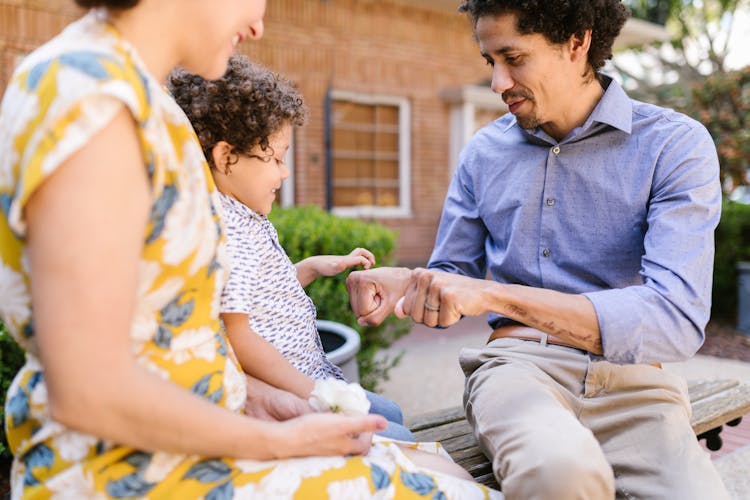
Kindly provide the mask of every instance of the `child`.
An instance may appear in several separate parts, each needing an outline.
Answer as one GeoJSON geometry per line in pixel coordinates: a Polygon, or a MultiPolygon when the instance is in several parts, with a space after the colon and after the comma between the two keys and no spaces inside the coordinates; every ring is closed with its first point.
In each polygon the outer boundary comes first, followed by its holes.
{"type": "MultiPolygon", "coordinates": [[[[230,58],[227,72],[220,80],[211,81],[180,71],[173,72],[168,83],[170,90],[191,121],[199,138],[222,201],[232,269],[221,298],[221,315],[231,343],[243,368],[248,374],[307,399],[314,386],[314,380],[343,377],[341,370],[330,362],[324,353],[315,324],[316,309],[302,288],[320,276],[332,276],[352,267],[370,268],[375,262],[374,254],[359,247],[346,256],[322,255],[306,258],[294,266],[279,243],[275,228],[267,218],[282,182],[289,174],[284,159],[290,144],[292,127],[303,125],[306,111],[302,98],[289,82],[240,56],[230,58]]],[[[396,439],[413,441],[413,435],[403,426],[400,408],[394,402],[368,391],[372,413],[381,414],[389,420],[388,428],[381,434],[396,439]]]]}

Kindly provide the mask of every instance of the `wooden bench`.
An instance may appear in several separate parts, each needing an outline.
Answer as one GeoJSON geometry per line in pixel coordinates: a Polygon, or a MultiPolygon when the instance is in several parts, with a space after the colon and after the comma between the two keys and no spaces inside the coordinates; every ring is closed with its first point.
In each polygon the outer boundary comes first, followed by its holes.
{"type": "MultiPolygon", "coordinates": [[[[690,381],[688,386],[693,414],[691,423],[698,439],[705,439],[707,448],[718,451],[722,444],[720,433],[724,425],[738,425],[743,415],[750,413],[750,386],[735,380],[690,381]]],[[[408,420],[407,424],[418,441],[440,441],[446,450],[456,462],[467,470],[479,482],[499,490],[488,460],[479,449],[461,407],[453,407],[447,409],[426,413],[408,420]]]]}

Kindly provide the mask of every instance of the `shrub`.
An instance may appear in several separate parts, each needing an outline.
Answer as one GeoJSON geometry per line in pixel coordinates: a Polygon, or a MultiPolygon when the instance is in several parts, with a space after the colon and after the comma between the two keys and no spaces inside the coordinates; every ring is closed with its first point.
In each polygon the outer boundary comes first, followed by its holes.
{"type": "Polygon", "coordinates": [[[4,408],[7,391],[13,379],[18,371],[24,363],[25,359],[24,352],[12,338],[0,320],[0,463],[11,458],[11,455],[7,445],[4,424],[4,408]]]}
{"type": "MultiPolygon", "coordinates": [[[[393,265],[392,256],[397,236],[395,232],[379,224],[365,222],[361,220],[334,216],[314,205],[288,208],[274,208],[269,217],[278,231],[280,242],[294,263],[307,257],[322,254],[347,254],[357,247],[367,248],[375,255],[378,266],[393,265]]],[[[361,338],[361,349],[357,356],[360,372],[360,382],[365,388],[375,391],[379,382],[387,379],[389,370],[398,363],[400,357],[376,359],[375,355],[381,349],[387,347],[410,330],[410,321],[397,319],[392,314],[378,327],[360,327],[350,308],[345,283],[348,272],[332,277],[321,278],[312,282],[306,289],[317,308],[319,318],[338,322],[358,330],[361,338]]]]}
{"type": "Polygon", "coordinates": [[[712,317],[719,320],[734,321],[737,313],[737,275],[736,264],[740,261],[750,261],[750,205],[728,201],[724,201],[722,215],[715,234],[716,251],[714,269],[712,317]]]}

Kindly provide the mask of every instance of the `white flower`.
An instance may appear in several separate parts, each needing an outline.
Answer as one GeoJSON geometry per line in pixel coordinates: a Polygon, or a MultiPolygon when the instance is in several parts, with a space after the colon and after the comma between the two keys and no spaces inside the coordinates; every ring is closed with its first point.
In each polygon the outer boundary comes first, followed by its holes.
{"type": "Polygon", "coordinates": [[[144,480],[151,483],[156,483],[161,481],[167,477],[185,458],[186,455],[157,452],[152,455],[151,460],[144,473],[144,480]]]}
{"type": "Polygon", "coordinates": [[[157,317],[161,310],[177,297],[183,283],[183,279],[174,277],[168,279],[157,287],[153,285],[161,275],[161,266],[158,262],[142,261],[139,265],[137,295],[138,299],[131,329],[131,337],[134,341],[134,353],[139,353],[143,345],[154,337],[159,327],[157,317]]]}
{"type": "Polygon", "coordinates": [[[233,412],[237,413],[241,411],[244,407],[247,396],[247,384],[245,376],[240,371],[231,357],[227,357],[225,365],[223,383],[225,394],[225,404],[226,408],[233,412]]]}
{"type": "Polygon", "coordinates": [[[95,447],[98,439],[90,435],[72,431],[67,431],[53,439],[54,446],[61,458],[69,462],[77,462],[85,458],[89,451],[95,447]]]}
{"type": "Polygon", "coordinates": [[[4,264],[0,262],[0,316],[12,333],[17,334],[21,326],[27,322],[30,316],[30,296],[23,276],[4,264]]]}
{"type": "Polygon", "coordinates": [[[372,499],[372,493],[370,489],[368,480],[364,477],[361,477],[351,480],[338,481],[329,483],[327,490],[329,499],[354,500],[368,500],[372,499]]]}
{"type": "MultiPolygon", "coordinates": [[[[264,494],[266,498],[280,499],[293,498],[302,481],[307,478],[319,477],[327,471],[343,467],[346,463],[346,459],[342,457],[311,457],[307,458],[297,458],[275,461],[273,469],[257,483],[258,493],[264,494]]],[[[249,461],[242,461],[246,463],[239,467],[242,471],[253,464],[249,461]]],[[[245,498],[236,491],[236,498],[245,498]]],[[[268,467],[269,461],[264,465],[268,467]]],[[[241,461],[236,461],[238,465],[241,461]]]]}
{"type": "Polygon", "coordinates": [[[467,480],[461,479],[451,475],[443,474],[433,474],[433,478],[435,479],[438,489],[443,492],[448,500],[485,500],[485,493],[478,484],[467,480]]]}
{"type": "Polygon", "coordinates": [[[0,124],[0,151],[3,151],[3,156],[0,160],[0,190],[12,189],[15,183],[14,168],[19,160],[19,156],[15,146],[15,142],[21,132],[26,131],[28,124],[39,114],[39,106],[38,97],[34,94],[28,93],[17,84],[12,84],[7,88],[5,98],[2,103],[2,113],[8,122],[12,122],[12,127],[6,122],[0,124]]]}
{"type": "Polygon", "coordinates": [[[49,479],[44,485],[51,491],[51,500],[76,500],[80,499],[97,500],[106,500],[106,494],[96,491],[93,479],[89,473],[85,472],[80,464],[77,464],[49,479]]]}
{"type": "Polygon", "coordinates": [[[215,333],[208,325],[200,328],[196,329],[182,331],[173,338],[170,345],[170,350],[165,356],[165,358],[179,365],[197,358],[203,359],[209,361],[213,361],[217,353],[215,337],[215,333]]]}
{"type": "Polygon", "coordinates": [[[30,399],[32,404],[36,406],[46,406],[48,403],[48,395],[46,383],[37,383],[31,393],[30,399]]]}
{"type": "Polygon", "coordinates": [[[363,388],[358,383],[348,383],[342,380],[331,378],[323,380],[317,380],[309,400],[310,404],[318,411],[331,411],[335,413],[341,413],[345,415],[365,415],[369,413],[370,403],[363,388]]]}
{"type": "Polygon", "coordinates": [[[190,260],[189,274],[193,274],[203,267],[209,265],[215,253],[218,235],[214,219],[207,211],[210,200],[207,188],[204,167],[204,157],[199,145],[193,140],[187,140],[183,146],[183,163],[185,168],[180,171],[180,189],[186,194],[177,198],[166,219],[162,235],[165,241],[164,248],[164,261],[169,264],[177,265],[190,260]]]}

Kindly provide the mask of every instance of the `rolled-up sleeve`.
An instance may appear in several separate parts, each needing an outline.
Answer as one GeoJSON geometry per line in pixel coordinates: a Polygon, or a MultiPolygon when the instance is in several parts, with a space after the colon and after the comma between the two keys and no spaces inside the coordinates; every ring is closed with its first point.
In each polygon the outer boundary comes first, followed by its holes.
{"type": "Polygon", "coordinates": [[[720,218],[721,196],[718,161],[714,144],[707,131],[695,122],[690,121],[677,128],[670,140],[666,142],[657,160],[647,211],[647,227],[640,273],[644,284],[621,288],[585,293],[595,308],[602,337],[605,359],[619,363],[635,363],[680,361],[692,356],[701,346],[705,337],[705,328],[710,316],[714,247],[714,232],[720,218]]]}

